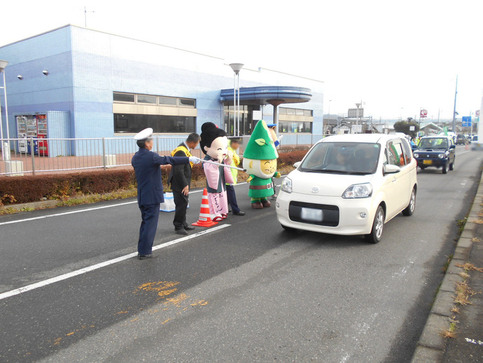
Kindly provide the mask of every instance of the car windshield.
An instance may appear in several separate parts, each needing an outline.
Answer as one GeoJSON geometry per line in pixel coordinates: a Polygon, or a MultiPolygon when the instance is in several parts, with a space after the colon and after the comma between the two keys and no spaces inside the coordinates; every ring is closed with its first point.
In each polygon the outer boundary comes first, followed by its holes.
{"type": "Polygon", "coordinates": [[[422,149],[447,149],[448,147],[448,142],[447,138],[422,138],[419,147],[422,149]]]}
{"type": "Polygon", "coordinates": [[[311,172],[348,174],[372,174],[376,172],[380,151],[380,145],[376,143],[336,142],[323,142],[316,145],[309,153],[304,160],[300,167],[300,171],[311,172]]]}

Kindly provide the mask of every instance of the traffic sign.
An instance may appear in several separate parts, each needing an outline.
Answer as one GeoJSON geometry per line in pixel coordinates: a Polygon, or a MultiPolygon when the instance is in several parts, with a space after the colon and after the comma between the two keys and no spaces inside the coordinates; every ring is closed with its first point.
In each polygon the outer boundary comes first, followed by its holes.
{"type": "Polygon", "coordinates": [[[421,109],[420,112],[420,117],[422,118],[426,118],[428,113],[429,112],[425,109],[421,109]]]}
{"type": "Polygon", "coordinates": [[[364,109],[362,108],[350,108],[352,109],[348,109],[348,118],[360,118],[364,117],[364,109]]]}
{"type": "Polygon", "coordinates": [[[471,127],[472,123],[471,118],[471,116],[463,116],[462,119],[462,127],[471,127]]]}

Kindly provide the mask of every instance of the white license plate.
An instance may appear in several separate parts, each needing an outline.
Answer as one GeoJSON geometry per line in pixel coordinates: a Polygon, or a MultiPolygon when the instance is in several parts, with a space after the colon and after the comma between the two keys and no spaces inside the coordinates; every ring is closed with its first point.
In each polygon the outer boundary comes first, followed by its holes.
{"type": "Polygon", "coordinates": [[[305,208],[301,207],[301,218],[305,220],[311,221],[320,222],[323,220],[323,212],[321,209],[317,209],[305,208]]]}

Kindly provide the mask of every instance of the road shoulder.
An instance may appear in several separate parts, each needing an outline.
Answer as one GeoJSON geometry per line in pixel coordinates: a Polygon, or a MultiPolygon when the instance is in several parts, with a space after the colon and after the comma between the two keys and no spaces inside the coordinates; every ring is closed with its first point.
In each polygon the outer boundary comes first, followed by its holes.
{"type": "MultiPolygon", "coordinates": [[[[474,306],[481,306],[483,302],[483,294],[477,294],[471,297],[471,305],[463,305],[455,301],[457,297],[457,288],[469,281],[470,286],[483,286],[483,273],[476,271],[468,274],[468,263],[472,262],[472,266],[483,267],[483,252],[480,229],[480,224],[483,199],[483,183],[480,176],[479,187],[462,233],[457,243],[453,257],[450,262],[423,331],[420,337],[413,357],[412,362],[439,362],[444,361],[446,356],[455,354],[453,350],[457,349],[461,361],[465,361],[462,355],[463,349],[462,344],[451,344],[455,341],[447,339],[465,339],[466,333],[479,334],[479,336],[470,338],[478,342],[478,338],[483,341],[483,314],[478,315],[477,318],[467,319],[469,309],[474,306]]],[[[473,345],[481,350],[483,346],[473,345]]],[[[465,346],[465,351],[469,347],[465,346]]]]}

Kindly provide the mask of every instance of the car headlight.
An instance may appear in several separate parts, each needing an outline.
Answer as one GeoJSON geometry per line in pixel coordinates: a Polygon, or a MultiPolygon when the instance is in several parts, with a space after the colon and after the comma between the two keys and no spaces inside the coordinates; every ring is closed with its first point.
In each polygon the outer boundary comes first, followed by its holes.
{"type": "Polygon", "coordinates": [[[281,190],[287,193],[292,193],[292,180],[290,178],[286,177],[283,181],[282,183],[281,190]]]}
{"type": "Polygon", "coordinates": [[[418,153],[414,153],[414,157],[417,158],[419,158],[419,154],[418,153]]]}
{"type": "Polygon", "coordinates": [[[442,153],[444,154],[438,154],[438,156],[441,160],[442,159],[446,157],[446,154],[442,153]]]}
{"type": "Polygon", "coordinates": [[[348,199],[363,198],[367,198],[371,196],[372,194],[373,189],[371,184],[369,183],[364,183],[360,184],[354,184],[348,187],[344,192],[341,198],[348,199]]]}

